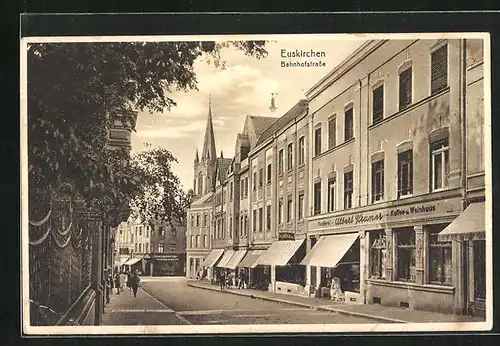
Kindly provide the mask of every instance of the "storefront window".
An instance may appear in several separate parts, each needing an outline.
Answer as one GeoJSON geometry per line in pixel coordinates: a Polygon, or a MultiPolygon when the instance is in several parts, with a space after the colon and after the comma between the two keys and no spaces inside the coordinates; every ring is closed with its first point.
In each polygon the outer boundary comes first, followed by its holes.
{"type": "Polygon", "coordinates": [[[386,236],[384,231],[370,232],[371,243],[370,246],[371,275],[371,277],[376,278],[385,279],[386,255],[386,236]]]}
{"type": "Polygon", "coordinates": [[[484,240],[473,241],[474,263],[474,300],[486,300],[486,249],[484,240]]]}
{"type": "Polygon", "coordinates": [[[399,281],[415,282],[416,276],[415,265],[416,267],[415,248],[415,233],[413,228],[405,228],[403,229],[399,229],[396,231],[397,249],[397,277],[399,281]]]}
{"type": "Polygon", "coordinates": [[[429,281],[432,283],[450,285],[452,284],[452,246],[451,241],[444,242],[438,241],[438,231],[433,230],[433,231],[429,233],[429,281]]]}

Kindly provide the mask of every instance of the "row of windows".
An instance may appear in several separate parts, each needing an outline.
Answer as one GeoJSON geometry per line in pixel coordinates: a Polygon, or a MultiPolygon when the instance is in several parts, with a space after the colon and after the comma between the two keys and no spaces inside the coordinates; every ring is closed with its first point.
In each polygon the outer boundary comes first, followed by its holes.
{"type": "MultiPolygon", "coordinates": [[[[416,264],[417,260],[416,255],[416,236],[414,228],[405,228],[395,229],[394,235],[395,253],[394,263],[387,263],[387,243],[386,234],[384,230],[370,232],[370,277],[380,279],[386,279],[386,268],[391,267],[396,268],[395,273],[395,278],[397,281],[416,282],[416,264]]],[[[451,242],[438,240],[438,234],[444,226],[428,226],[430,229],[425,233],[427,248],[427,272],[428,274],[427,283],[435,284],[452,285],[452,246],[451,242]]]]}
{"type": "MultiPolygon", "coordinates": [[[[430,149],[430,191],[438,191],[448,186],[449,172],[449,152],[448,139],[444,139],[431,144],[430,149]]],[[[408,150],[398,154],[397,185],[397,198],[407,197],[413,195],[413,150],[408,150]]],[[[384,200],[384,160],[382,159],[372,163],[371,197],[373,203],[384,200]]],[[[352,207],[353,190],[353,171],[344,173],[344,190],[343,203],[344,209],[348,209],[352,207]]],[[[331,212],[336,210],[336,178],[330,178],[328,181],[327,198],[327,211],[331,212]]],[[[322,199],[321,194],[322,186],[321,182],[314,183],[314,206],[313,210],[314,215],[322,213],[321,207],[322,199]]]]}
{"type": "Polygon", "coordinates": [[[193,236],[195,235],[191,235],[190,240],[190,248],[200,248],[200,247],[206,248],[208,245],[208,239],[207,235],[204,235],[203,238],[199,235],[193,236]],[[201,246],[201,239],[204,239],[203,240],[203,245],[201,246]]]}
{"type": "Polygon", "coordinates": [[[200,218],[202,221],[202,227],[207,227],[208,225],[209,219],[207,214],[203,214],[203,216],[201,216],[198,214],[192,214],[191,217],[191,226],[194,227],[200,227],[200,218]]]}
{"type": "Polygon", "coordinates": [[[134,246],[135,252],[142,253],[143,251],[147,253],[149,252],[150,243],[135,243],[134,246]]]}

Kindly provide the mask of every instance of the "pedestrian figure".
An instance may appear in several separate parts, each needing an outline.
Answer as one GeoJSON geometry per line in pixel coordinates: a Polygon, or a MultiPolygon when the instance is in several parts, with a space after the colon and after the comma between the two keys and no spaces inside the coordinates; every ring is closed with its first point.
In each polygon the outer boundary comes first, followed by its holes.
{"type": "Polygon", "coordinates": [[[222,271],[219,273],[219,277],[220,289],[223,290],[225,286],[225,273],[226,272],[222,271]]]}
{"type": "Polygon", "coordinates": [[[117,290],[117,294],[120,294],[121,286],[121,281],[120,274],[117,272],[116,271],[115,278],[115,286],[117,290]]]}
{"type": "Polygon", "coordinates": [[[241,270],[240,272],[239,279],[239,284],[238,288],[240,289],[244,289],[245,288],[244,286],[246,279],[246,275],[244,271],[245,270],[241,270]]]}
{"type": "Polygon", "coordinates": [[[132,295],[132,276],[133,276],[131,272],[128,272],[127,275],[127,286],[129,289],[129,294],[132,295]]]}
{"type": "Polygon", "coordinates": [[[105,284],[105,288],[106,304],[109,304],[110,302],[110,296],[111,284],[109,276],[110,275],[106,275],[105,284]]]}
{"type": "Polygon", "coordinates": [[[133,275],[131,279],[131,285],[134,297],[136,297],[138,288],[139,287],[140,279],[139,275],[138,274],[137,270],[136,270],[133,275]]]}

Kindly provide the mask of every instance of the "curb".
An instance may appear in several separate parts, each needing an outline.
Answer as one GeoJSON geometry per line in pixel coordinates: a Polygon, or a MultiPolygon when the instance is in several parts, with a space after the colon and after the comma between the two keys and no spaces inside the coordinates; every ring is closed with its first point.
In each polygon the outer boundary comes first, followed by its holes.
{"type": "Polygon", "coordinates": [[[253,296],[257,299],[263,300],[298,306],[316,310],[320,311],[335,312],[344,315],[373,319],[381,322],[388,323],[411,323],[407,321],[373,315],[357,312],[343,310],[341,309],[325,307],[317,306],[305,303],[291,301],[283,299],[271,298],[263,296],[246,293],[235,291],[222,291],[218,289],[203,285],[199,285],[187,282],[187,285],[193,287],[214,291],[222,292],[242,296],[249,297],[253,296]]]}

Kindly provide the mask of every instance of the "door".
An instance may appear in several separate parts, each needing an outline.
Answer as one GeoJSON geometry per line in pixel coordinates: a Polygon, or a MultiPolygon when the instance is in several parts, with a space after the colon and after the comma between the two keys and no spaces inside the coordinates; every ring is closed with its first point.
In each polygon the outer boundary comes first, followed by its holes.
{"type": "Polygon", "coordinates": [[[475,240],[466,242],[467,246],[467,261],[465,275],[466,299],[466,314],[477,316],[485,316],[486,308],[486,245],[484,240],[475,240]]]}

